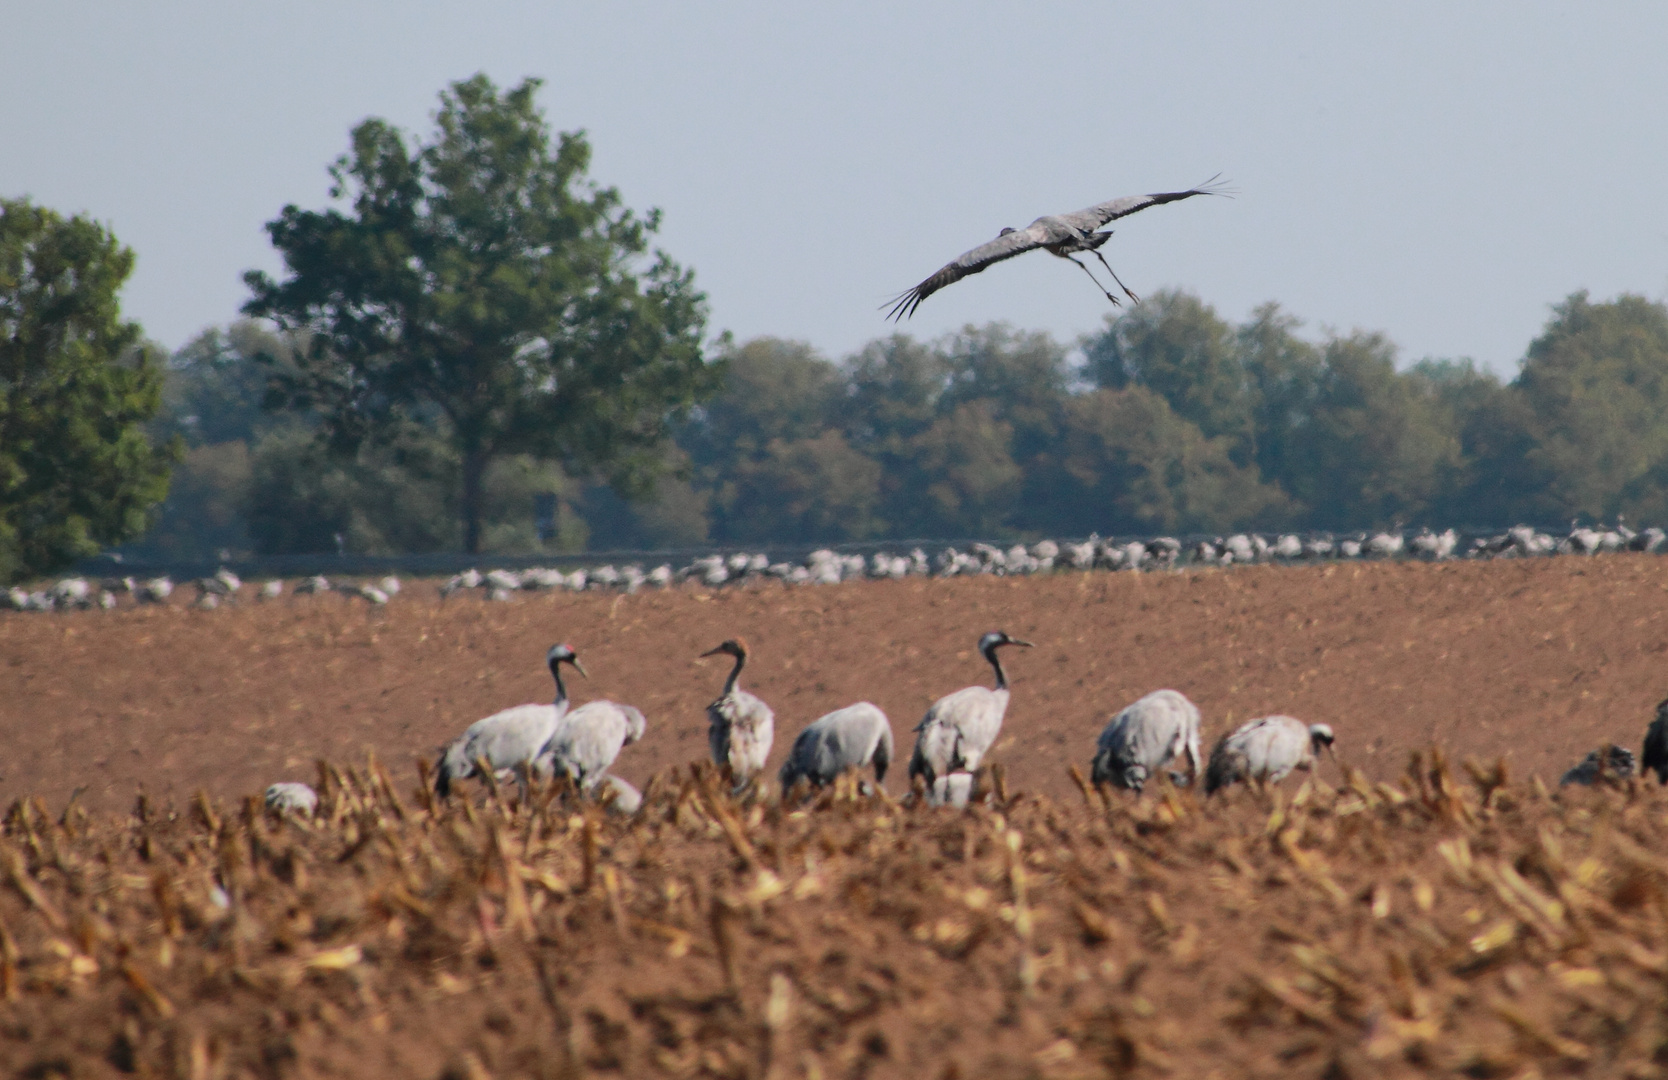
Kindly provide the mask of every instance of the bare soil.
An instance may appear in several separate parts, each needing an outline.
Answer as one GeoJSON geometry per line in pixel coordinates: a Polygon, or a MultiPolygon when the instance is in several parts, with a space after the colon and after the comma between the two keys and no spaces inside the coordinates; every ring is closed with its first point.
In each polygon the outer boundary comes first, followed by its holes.
{"type": "MultiPolygon", "coordinates": [[[[280,779],[312,779],[315,759],[359,760],[371,749],[401,777],[472,721],[508,706],[552,697],[542,655],[557,640],[573,644],[593,676],[569,687],[576,701],[600,696],[637,704],[650,720],[646,740],[625,750],[615,771],[640,784],[656,771],[706,756],[704,706],[719,692],[729,659],[695,657],[728,636],[745,635],[755,652],[743,682],[777,711],[775,767],[804,723],[857,700],[873,700],[891,717],[902,757],[912,744],[911,728],[936,697],[992,675],[973,647],[981,632],[999,627],[1038,645],[1005,652],[1015,693],[996,752],[1014,789],[1059,796],[1072,792],[1065,765],[1088,762],[1096,734],[1115,710],[1154,688],[1179,688],[1204,710],[1206,743],[1246,719],[1278,711],[1335,727],[1340,755],[1376,780],[1399,775],[1411,750],[1439,742],[1455,757],[1504,758],[1514,775],[1555,777],[1604,740],[1636,747],[1655,704],[1668,693],[1668,561],[1652,556],[1614,556],[1450,564],[1386,563],[1153,574],[1061,574],[1047,578],[930,580],[611,594],[523,593],[503,604],[468,595],[441,602],[433,583],[412,583],[383,609],[335,594],[197,610],[184,605],[108,612],[0,615],[0,805],[32,793],[59,807],[76,788],[89,808],[125,811],[141,787],[155,800],[183,800],[198,790],[233,799],[280,779]]],[[[886,782],[895,794],[907,789],[901,767],[886,782]]]]}
{"type": "Polygon", "coordinates": [[[0,832],[0,1074],[28,1077],[431,1078],[642,1076],[742,1078],[1668,1076],[1668,795],[1653,782],[1549,793],[1544,784],[1602,740],[1635,745],[1666,680],[1668,562],[1640,555],[1482,564],[1399,564],[855,584],[838,587],[447,600],[420,583],[380,610],[333,595],[223,608],[0,616],[0,714],[6,739],[0,832]],[[704,708],[728,664],[694,657],[726,636],[747,635],[757,655],[748,684],[778,710],[777,762],[802,723],[864,697],[890,714],[901,743],[932,698],[988,676],[973,642],[994,627],[1038,642],[1008,655],[1015,688],[993,801],[960,814],[858,796],[848,782],[804,807],[734,801],[705,766],[704,708]],[[528,807],[502,804],[479,789],[439,807],[416,785],[412,762],[487,712],[551,695],[541,657],[554,640],[575,644],[593,675],[574,695],[628,699],[649,715],[649,737],[621,755],[620,773],[649,787],[645,811],[628,819],[546,790],[528,807]],[[1207,739],[1248,717],[1278,710],[1335,726],[1343,763],[1269,793],[1238,788],[1210,800],[1162,786],[1142,799],[1080,791],[1068,775],[1113,709],[1162,685],[1185,690],[1206,712],[1207,739]],[[278,778],[318,782],[322,811],[312,822],[269,819],[252,796],[278,778]]]}

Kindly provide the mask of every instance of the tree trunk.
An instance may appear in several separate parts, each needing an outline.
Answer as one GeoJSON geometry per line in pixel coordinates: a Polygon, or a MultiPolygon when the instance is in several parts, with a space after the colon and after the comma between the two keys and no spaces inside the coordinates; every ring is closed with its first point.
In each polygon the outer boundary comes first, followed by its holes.
{"type": "Polygon", "coordinates": [[[480,554],[482,497],[482,484],[488,460],[487,455],[479,449],[465,450],[463,461],[462,513],[464,532],[464,551],[471,556],[480,554]]]}

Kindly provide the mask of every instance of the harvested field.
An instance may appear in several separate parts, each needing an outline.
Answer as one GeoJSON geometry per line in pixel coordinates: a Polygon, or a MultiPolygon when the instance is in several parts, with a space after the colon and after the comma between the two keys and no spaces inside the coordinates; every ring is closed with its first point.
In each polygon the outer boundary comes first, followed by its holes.
{"type": "Polygon", "coordinates": [[[546,791],[530,809],[458,806],[436,816],[418,791],[402,800],[380,767],[327,774],[318,823],[267,819],[252,800],[94,824],[75,806],[55,822],[30,803],[13,808],[0,841],[0,1068],[16,1076],[509,1077],[1661,1076],[1668,1049],[1668,859],[1657,852],[1667,800],[1656,789],[1586,790],[1553,800],[1536,784],[1505,785],[1481,769],[1462,782],[1437,759],[1392,788],[1353,774],[1338,788],[1306,782],[1291,795],[1239,789],[1206,805],[1173,790],[1141,801],[1011,795],[961,813],[855,797],[849,781],[805,809],[733,803],[707,768],[659,780],[644,811],[629,820],[546,791]]]}
{"type": "MultiPolygon", "coordinates": [[[[736,633],[754,644],[745,684],[777,711],[776,768],[798,729],[820,714],[864,698],[882,706],[907,754],[910,730],[936,696],[991,676],[974,647],[980,632],[1000,627],[1039,646],[1007,653],[1014,698],[997,752],[1016,791],[1069,795],[1066,761],[1088,762],[1095,735],[1114,710],[1164,685],[1184,691],[1203,709],[1206,741],[1244,719],[1278,711],[1335,727],[1340,755],[1377,781],[1399,775],[1411,750],[1439,742],[1457,757],[1505,758],[1514,775],[1555,777],[1604,739],[1636,747],[1656,702],[1668,694],[1668,560],[1652,555],[1473,562],[1379,563],[1146,574],[1122,573],[850,583],[841,586],[610,594],[522,594],[512,603],[438,599],[432,584],[414,583],[383,609],[331,594],[197,611],[186,606],[57,614],[0,614],[0,725],[9,752],[0,764],[0,805],[32,792],[59,808],[77,786],[88,808],[125,811],[141,785],[155,801],[186,800],[200,788],[232,800],[280,779],[311,779],[314,759],[360,760],[369,748],[401,776],[472,721],[509,705],[552,698],[543,654],[558,639],[576,646],[593,678],[571,682],[575,700],[604,696],[639,705],[649,717],[648,738],[623,753],[617,771],[639,785],[656,770],[706,756],[704,707],[718,692],[730,660],[695,656],[736,633]]],[[[887,781],[895,795],[906,790],[901,770],[887,781]]]]}
{"type": "Polygon", "coordinates": [[[332,595],[223,608],[0,616],[0,703],[8,746],[0,797],[12,804],[0,837],[0,1071],[21,1076],[356,1077],[665,1076],[1656,1076],[1668,1071],[1668,857],[1661,854],[1668,797],[1653,784],[1548,794],[1544,784],[1602,740],[1635,746],[1668,678],[1668,562],[1624,557],[863,583],[833,587],[447,601],[418,586],[377,610],[332,595]],[[1015,687],[992,804],[956,814],[830,791],[808,809],[732,802],[704,769],[704,715],[728,664],[694,656],[737,632],[754,642],[748,685],[777,708],[777,762],[804,721],[863,697],[885,708],[906,751],[911,726],[936,695],[988,677],[973,641],[996,626],[1039,644],[1008,659],[1015,687]],[[649,737],[622,755],[620,773],[651,784],[646,810],[629,821],[548,790],[523,809],[483,794],[433,809],[409,764],[481,714],[551,694],[540,660],[552,640],[573,642],[593,674],[574,694],[634,701],[649,715],[649,737]],[[1325,762],[1311,783],[1202,801],[1186,791],[1105,800],[1080,792],[1069,774],[1115,707],[1166,684],[1203,707],[1207,741],[1241,719],[1277,710],[1334,725],[1345,769],[1325,762]],[[327,757],[318,822],[269,819],[245,799],[275,779],[315,779],[314,758],[327,757]]]}

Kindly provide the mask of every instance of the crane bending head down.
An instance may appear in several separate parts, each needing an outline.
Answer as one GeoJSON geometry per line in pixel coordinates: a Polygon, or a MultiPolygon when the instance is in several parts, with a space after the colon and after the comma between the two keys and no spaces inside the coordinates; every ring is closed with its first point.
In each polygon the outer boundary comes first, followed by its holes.
{"type": "Polygon", "coordinates": [[[571,664],[582,676],[589,677],[571,646],[560,642],[547,652],[547,665],[556,684],[556,696],[551,704],[528,704],[507,709],[472,724],[444,750],[436,771],[435,790],[440,799],[448,797],[454,781],[476,775],[476,762],[484,761],[495,774],[507,770],[517,770],[517,778],[525,793],[527,768],[568,713],[569,702],[561,670],[562,663],[571,664]]]}

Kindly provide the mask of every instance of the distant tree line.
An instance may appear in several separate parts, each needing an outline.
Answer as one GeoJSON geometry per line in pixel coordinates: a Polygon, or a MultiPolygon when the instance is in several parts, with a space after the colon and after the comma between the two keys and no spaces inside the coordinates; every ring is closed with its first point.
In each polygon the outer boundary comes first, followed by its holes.
{"type": "MultiPolygon", "coordinates": [[[[620,547],[909,538],[1216,532],[1245,528],[1355,529],[1394,524],[1492,524],[1584,518],[1668,522],[1668,307],[1632,295],[1597,304],[1581,292],[1560,303],[1509,383],[1465,361],[1427,360],[1398,369],[1394,344],[1376,332],[1303,337],[1298,320],[1270,303],[1236,326],[1189,292],[1160,292],[1074,345],[993,323],[925,343],[903,334],[878,339],[837,363],[802,343],[769,338],[719,346],[713,360],[720,388],[660,443],[660,481],[627,497],[603,478],[526,455],[495,459],[483,480],[485,547],[508,553],[620,547]],[[541,526],[533,510],[542,494],[550,511],[541,526]]],[[[245,321],[201,336],[169,362],[158,436],[179,435],[187,449],[169,501],[144,547],[157,555],[202,556],[222,548],[272,553],[335,550],[390,553],[458,549],[458,450],[439,430],[410,423],[397,439],[334,453],[309,412],[262,410],[273,358],[304,345],[245,321]]]]}
{"type": "Polygon", "coordinates": [[[1581,517],[1668,521],[1668,307],[1632,295],[1597,304],[1580,292],[1559,303],[1509,383],[1467,361],[1426,360],[1398,369],[1395,344],[1377,332],[1301,337],[1299,320],[1270,303],[1236,326],[1192,294],[1170,290],[1152,297],[1070,348],[1046,336],[988,324],[926,344],[901,335],[878,340],[838,364],[800,343],[765,339],[728,350],[725,387],[675,438],[687,479],[664,487],[663,501],[633,511],[634,540],[704,538],[715,542],[1207,532],[1245,528],[1360,529],[1393,524],[1484,525],[1581,517]]]}

